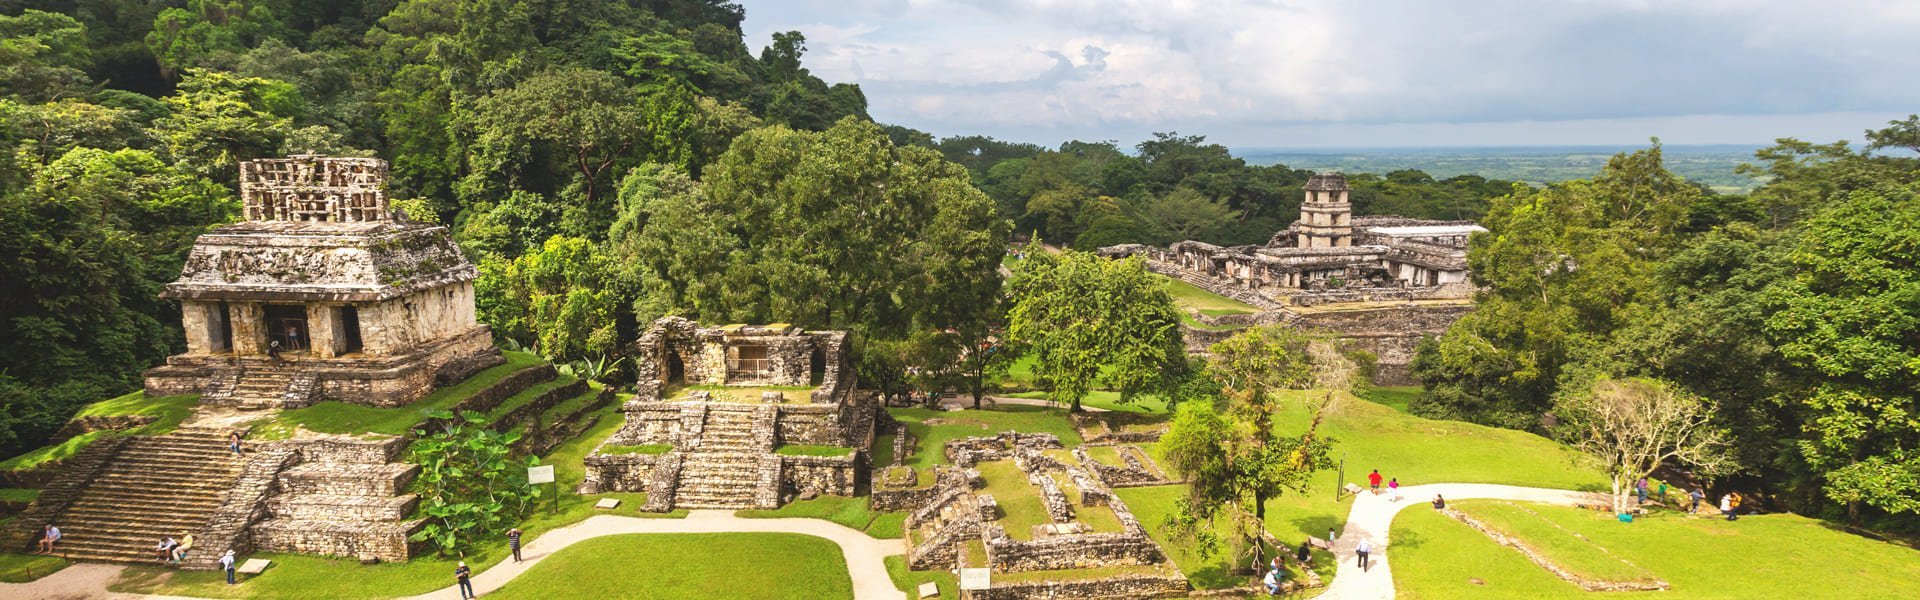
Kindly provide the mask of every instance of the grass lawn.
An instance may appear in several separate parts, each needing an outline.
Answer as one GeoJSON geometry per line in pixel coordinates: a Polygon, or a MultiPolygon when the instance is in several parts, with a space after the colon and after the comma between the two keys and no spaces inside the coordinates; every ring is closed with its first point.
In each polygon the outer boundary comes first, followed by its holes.
{"type": "Polygon", "coordinates": [[[55,556],[7,553],[0,553],[0,582],[11,583],[25,583],[33,581],[64,568],[71,563],[65,559],[55,556]]]}
{"type": "Polygon", "coordinates": [[[904,555],[896,555],[883,558],[885,565],[896,586],[904,592],[906,597],[913,600],[918,600],[917,589],[920,584],[933,580],[940,591],[940,598],[958,598],[957,576],[949,570],[909,571],[904,555]]]}
{"type": "Polygon", "coordinates": [[[1168,289],[1176,304],[1183,308],[1199,310],[1211,316],[1218,316],[1226,314],[1244,314],[1260,312],[1260,308],[1216,294],[1176,279],[1166,278],[1168,289]]]}
{"type": "Polygon", "coordinates": [[[51,461],[65,460],[97,440],[110,435],[159,435],[172,432],[191,414],[199,399],[198,395],[179,395],[148,398],[141,390],[122,396],[89,404],[78,412],[74,418],[94,416],[127,416],[144,415],[158,417],[154,422],[135,428],[122,431],[94,431],[54,444],[42,447],[0,463],[0,470],[29,470],[51,461]]]}
{"type": "Polygon", "coordinates": [[[38,497],[40,490],[27,488],[0,488],[0,501],[8,502],[29,503],[38,497]]]}
{"type": "MultiPolygon", "coordinates": [[[[1158,414],[1167,412],[1165,400],[1157,396],[1145,395],[1137,396],[1130,402],[1121,402],[1119,392],[1103,390],[1092,390],[1081,401],[1083,407],[1097,408],[1111,411],[1158,414]]],[[[1045,399],[1046,391],[1033,391],[1004,394],[1009,397],[1036,399],[1045,399]]],[[[1056,410],[1064,410],[1064,406],[1056,410]]]]}
{"type": "Polygon", "coordinates": [[[868,499],[864,497],[821,496],[812,500],[798,500],[773,510],[744,510],[735,512],[736,516],[747,518],[813,518],[831,521],[882,539],[897,539],[903,537],[904,522],[908,511],[886,512],[874,512],[868,508],[868,499]]]}
{"type": "Polygon", "coordinates": [[[729,533],[721,534],[628,534],[590,539],[561,550],[487,597],[506,599],[611,598],[698,599],[751,597],[809,599],[852,598],[851,580],[838,546],[825,539],[796,534],[772,533],[729,533]]]}
{"type": "MultiPolygon", "coordinates": [[[[1082,441],[1061,410],[1042,407],[1008,405],[986,410],[942,411],[920,408],[897,408],[889,410],[895,419],[905,424],[916,439],[917,449],[903,463],[920,471],[923,478],[931,476],[932,465],[947,463],[942,451],[947,442],[958,438],[993,435],[1010,430],[1031,433],[1053,433],[1069,448],[1079,445],[1082,441]],[[931,419],[938,419],[938,424],[926,424],[931,419]]],[[[887,457],[891,459],[890,444],[887,457]]]]}
{"type": "Polygon", "coordinates": [[[650,444],[632,445],[610,444],[601,448],[600,454],[642,454],[653,455],[664,454],[672,450],[672,446],[668,444],[650,444]]]}
{"type": "MultiPolygon", "coordinates": [[[[446,586],[456,562],[463,558],[479,573],[509,556],[503,539],[497,543],[478,544],[462,557],[421,556],[405,563],[362,565],[356,560],[285,554],[261,554],[255,556],[276,561],[274,566],[260,576],[249,578],[240,586],[227,586],[219,572],[182,572],[151,567],[131,567],[109,589],[122,592],[222,598],[384,598],[425,593],[446,586]]],[[[583,457],[623,425],[615,403],[589,414],[602,417],[596,424],[577,437],[555,448],[542,462],[555,465],[556,486],[543,486],[543,493],[556,488],[561,490],[556,503],[553,496],[546,496],[520,525],[529,542],[546,532],[602,513],[645,518],[684,518],[684,509],[662,514],[639,512],[647,497],[644,493],[580,495],[572,493],[584,478],[583,457]],[[592,508],[600,498],[617,498],[623,502],[617,510],[603,510],[592,508]]]]}
{"type": "Polygon", "coordinates": [[[1521,540],[1545,558],[1572,573],[1589,580],[1628,582],[1652,582],[1658,578],[1645,569],[1615,557],[1589,539],[1561,526],[1530,508],[1519,503],[1499,501],[1467,501],[1453,507],[1508,537],[1521,540]]]}
{"type": "MultiPolygon", "coordinates": [[[[1557,506],[1525,505],[1549,521],[1581,535],[1614,556],[1647,569],[1673,586],[1660,597],[1709,598],[1920,597],[1920,551],[1837,532],[1819,521],[1789,514],[1752,516],[1734,522],[1661,511],[1627,525],[1604,513],[1557,506]]],[[[1393,533],[1394,577],[1400,598],[1525,598],[1578,596],[1613,597],[1584,591],[1532,564],[1514,550],[1501,546],[1465,525],[1429,510],[1406,510],[1394,521],[1393,533]],[[1484,585],[1472,584],[1470,578],[1483,579],[1484,585]]]]}
{"type": "Polygon", "coordinates": [[[995,523],[1001,525],[1013,540],[1031,540],[1034,526],[1047,524],[1053,522],[1040,496],[1040,490],[1028,482],[1025,472],[1021,471],[1012,460],[979,462],[976,466],[985,481],[985,487],[982,491],[993,496],[1002,515],[995,523]]]}
{"type": "Polygon", "coordinates": [[[291,434],[296,426],[323,433],[337,433],[403,435],[415,425],[425,420],[427,413],[436,410],[448,409],[514,372],[545,363],[544,359],[529,353],[503,351],[507,362],[482,371],[459,383],[438,389],[422,399],[406,406],[385,408],[331,401],[320,402],[305,408],[283,411],[269,422],[257,424],[253,437],[260,439],[282,438],[291,434]]]}
{"type": "Polygon", "coordinates": [[[1402,413],[1408,413],[1408,407],[1411,401],[1419,397],[1423,390],[1418,386],[1380,386],[1370,388],[1361,397],[1370,401],[1393,408],[1402,413]]]}

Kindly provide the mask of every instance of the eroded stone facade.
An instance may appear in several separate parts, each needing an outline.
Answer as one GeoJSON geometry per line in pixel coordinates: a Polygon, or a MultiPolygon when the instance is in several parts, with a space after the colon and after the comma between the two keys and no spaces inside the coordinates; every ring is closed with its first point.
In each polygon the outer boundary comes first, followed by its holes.
{"type": "Polygon", "coordinates": [[[161,297],[180,302],[188,350],[145,374],[149,394],[202,393],[203,403],[248,408],[296,408],[323,399],[379,406],[401,406],[428,394],[437,381],[456,380],[500,361],[487,328],[476,321],[472,281],[478,274],[454,244],[446,228],[395,219],[383,191],[385,161],[301,156],[243,162],[240,171],[246,221],[212,230],[197,240],[178,280],[167,285],[161,297]]]}
{"type": "Polygon", "coordinates": [[[653,323],[636,344],[637,395],[621,407],[626,424],[601,446],[665,446],[670,450],[658,455],[604,453],[598,450],[587,458],[582,492],[646,491],[650,495],[645,510],[667,511],[676,508],[774,508],[793,498],[826,495],[851,496],[868,475],[867,450],[872,444],[878,406],[872,394],[857,390],[847,362],[845,332],[808,332],[787,325],[702,327],[692,321],[671,317],[653,323]],[[829,456],[779,454],[781,446],[826,446],[846,449],[844,454],[829,456]],[[805,389],[767,390],[768,386],[809,386],[805,389]]]}

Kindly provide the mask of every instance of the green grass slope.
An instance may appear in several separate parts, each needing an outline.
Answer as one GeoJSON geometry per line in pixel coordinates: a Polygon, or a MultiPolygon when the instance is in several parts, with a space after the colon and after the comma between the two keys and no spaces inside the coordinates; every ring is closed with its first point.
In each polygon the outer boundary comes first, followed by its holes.
{"type": "MultiPolygon", "coordinates": [[[[1530,504],[1525,506],[1560,527],[1577,534],[1616,557],[1646,569],[1671,584],[1671,590],[1657,594],[1665,598],[1920,598],[1920,551],[1836,531],[1819,521],[1789,514],[1750,516],[1735,522],[1663,511],[1624,525],[1605,513],[1566,507],[1530,504]]],[[[1536,566],[1513,549],[1501,546],[1477,531],[1431,510],[1406,510],[1395,520],[1389,550],[1393,558],[1395,586],[1401,598],[1465,598],[1615,597],[1621,594],[1588,593],[1536,566]]]]}
{"type": "Polygon", "coordinates": [[[852,598],[852,583],[839,546],[825,539],[796,534],[770,533],[732,533],[724,534],[635,534],[598,537],[564,548],[487,597],[492,599],[629,598],[708,600],[717,598],[812,599],[852,598]]]}

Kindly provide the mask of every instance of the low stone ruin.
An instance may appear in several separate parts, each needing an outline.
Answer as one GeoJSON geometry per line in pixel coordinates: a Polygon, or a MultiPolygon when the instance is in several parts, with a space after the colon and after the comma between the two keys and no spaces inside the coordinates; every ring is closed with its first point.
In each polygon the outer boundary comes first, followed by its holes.
{"type": "Polygon", "coordinates": [[[586,458],[582,493],[645,491],[650,495],[643,510],[664,512],[676,508],[776,508],[789,499],[822,495],[851,496],[867,474],[866,453],[873,441],[878,410],[871,393],[859,391],[847,363],[845,332],[807,332],[786,325],[703,327],[684,319],[669,317],[655,322],[637,343],[638,394],[620,408],[626,424],[586,458]],[[781,455],[776,450],[783,445],[829,446],[848,449],[840,456],[781,455]],[[813,379],[820,385],[796,398],[781,390],[761,390],[745,396],[727,390],[805,384],[813,379]],[[622,454],[603,451],[614,446],[666,447],[664,454],[622,454]],[[670,398],[669,385],[708,386],[670,398]]]}
{"type": "Polygon", "coordinates": [[[1076,453],[1077,465],[1047,453],[1064,448],[1055,435],[1008,432],[995,435],[952,440],[942,449],[955,467],[943,467],[933,496],[908,516],[909,567],[920,570],[983,566],[999,573],[1093,569],[1118,566],[1141,567],[1104,576],[993,583],[993,589],[970,591],[971,597],[990,598],[1073,597],[1146,598],[1186,595],[1188,583],[1124,503],[1088,468],[1084,456],[1076,453]],[[1012,461],[1035,489],[1051,522],[1035,526],[1029,540],[1014,540],[999,520],[1000,504],[991,494],[978,490],[985,483],[971,467],[985,461],[1012,461]],[[1120,524],[1120,531],[1095,532],[1077,518],[1079,510],[1111,510],[1120,524]],[[970,564],[962,548],[977,541],[985,549],[985,564],[970,564]],[[1056,477],[1063,477],[1080,493],[1077,506],[1056,477]]]}

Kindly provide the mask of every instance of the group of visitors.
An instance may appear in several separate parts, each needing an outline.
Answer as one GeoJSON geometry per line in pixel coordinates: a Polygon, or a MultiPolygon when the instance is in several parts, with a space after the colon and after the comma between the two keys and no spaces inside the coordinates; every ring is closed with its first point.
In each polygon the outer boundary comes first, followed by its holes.
{"type": "Polygon", "coordinates": [[[1725,514],[1727,521],[1737,521],[1739,513],[1742,507],[1744,498],[1739,492],[1730,492],[1722,496],[1719,509],[1725,514]]]}
{"type": "MultiPolygon", "coordinates": [[[[1277,554],[1271,561],[1263,578],[1263,584],[1270,596],[1281,593],[1284,580],[1288,578],[1288,574],[1283,568],[1281,557],[1277,554]]],[[[1298,563],[1304,568],[1310,568],[1312,538],[1301,543],[1295,550],[1298,563]]]]}
{"type": "Polygon", "coordinates": [[[184,533],[179,540],[169,537],[164,538],[155,546],[155,552],[158,560],[163,563],[178,564],[194,546],[194,536],[190,533],[184,533]]]}
{"type": "MultiPolygon", "coordinates": [[[[1368,478],[1372,492],[1376,495],[1380,495],[1383,477],[1376,468],[1369,474],[1368,478]]],[[[1388,492],[1390,501],[1397,502],[1402,499],[1399,490],[1400,485],[1396,477],[1387,480],[1387,484],[1388,492]]]]}

